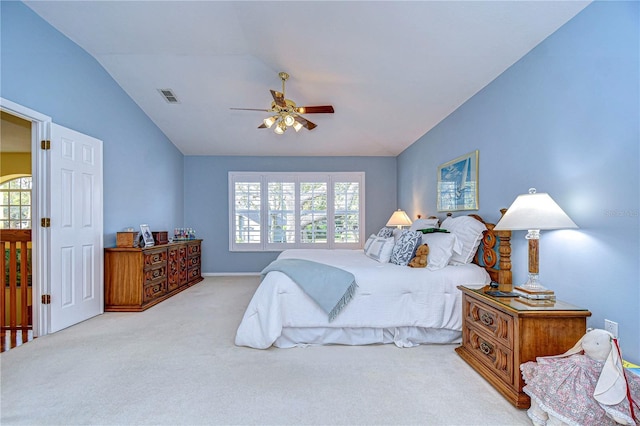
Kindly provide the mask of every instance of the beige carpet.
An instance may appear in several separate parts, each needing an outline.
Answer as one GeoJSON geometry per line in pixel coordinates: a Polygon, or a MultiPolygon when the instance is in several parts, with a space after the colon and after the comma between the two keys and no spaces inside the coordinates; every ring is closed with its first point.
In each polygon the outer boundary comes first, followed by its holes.
{"type": "Polygon", "coordinates": [[[336,346],[259,350],[233,346],[235,331],[258,282],[257,277],[208,277],[201,283],[142,313],[108,313],[1,354],[1,424],[115,425],[240,424],[327,424],[530,425],[525,411],[514,408],[453,352],[455,345],[433,345],[402,349],[389,345],[357,347],[336,346]]]}

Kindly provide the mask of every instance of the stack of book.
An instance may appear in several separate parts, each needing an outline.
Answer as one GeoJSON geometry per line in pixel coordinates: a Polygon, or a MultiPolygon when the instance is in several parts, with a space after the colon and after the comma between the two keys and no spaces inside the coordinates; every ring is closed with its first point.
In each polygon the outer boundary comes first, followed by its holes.
{"type": "Polygon", "coordinates": [[[548,300],[555,301],[556,297],[553,290],[545,289],[539,289],[534,290],[519,286],[513,288],[513,292],[517,294],[521,297],[534,300],[548,300]]]}

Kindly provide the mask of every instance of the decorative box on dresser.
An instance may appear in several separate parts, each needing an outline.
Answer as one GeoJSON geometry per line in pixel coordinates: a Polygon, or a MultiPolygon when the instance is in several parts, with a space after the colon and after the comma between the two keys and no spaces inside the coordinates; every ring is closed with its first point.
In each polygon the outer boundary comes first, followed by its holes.
{"type": "Polygon", "coordinates": [[[455,351],[517,408],[526,408],[530,407],[530,398],[522,390],[524,384],[519,366],[524,362],[535,361],[536,357],[562,354],[572,347],[586,333],[586,318],[592,314],[587,310],[559,301],[548,301],[542,302],[513,297],[493,297],[484,293],[485,289],[475,289],[459,286],[463,294],[463,317],[462,344],[455,351]]]}
{"type": "Polygon", "coordinates": [[[105,249],[105,311],[135,312],[142,311],[201,281],[201,240],[187,240],[145,248],[138,248],[118,247],[105,249]]]}

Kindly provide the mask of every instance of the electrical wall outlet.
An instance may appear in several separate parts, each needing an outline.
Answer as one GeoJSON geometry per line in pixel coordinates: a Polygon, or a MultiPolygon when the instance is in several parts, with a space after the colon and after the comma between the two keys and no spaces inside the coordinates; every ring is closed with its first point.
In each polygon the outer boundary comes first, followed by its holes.
{"type": "Polygon", "coordinates": [[[609,332],[616,338],[618,337],[618,323],[607,319],[605,319],[604,322],[604,329],[609,332]]]}

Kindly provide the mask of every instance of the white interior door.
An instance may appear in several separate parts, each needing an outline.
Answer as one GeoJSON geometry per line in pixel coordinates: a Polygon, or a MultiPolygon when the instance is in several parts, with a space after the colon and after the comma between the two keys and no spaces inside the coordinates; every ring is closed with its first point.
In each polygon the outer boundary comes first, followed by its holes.
{"type": "Polygon", "coordinates": [[[50,139],[50,274],[50,332],[54,332],[103,313],[103,200],[102,141],[52,123],[50,139]]]}

